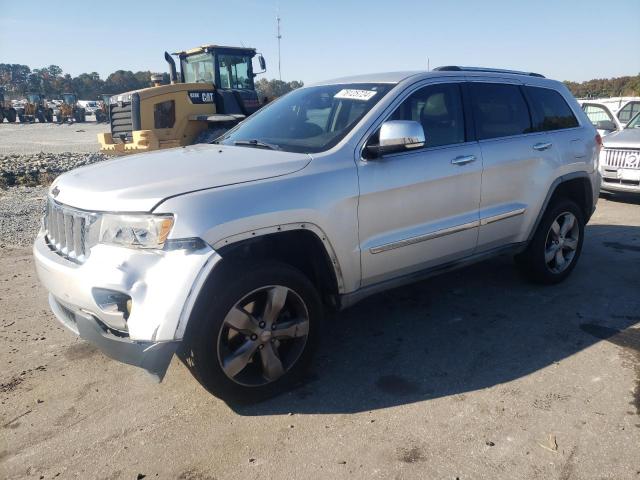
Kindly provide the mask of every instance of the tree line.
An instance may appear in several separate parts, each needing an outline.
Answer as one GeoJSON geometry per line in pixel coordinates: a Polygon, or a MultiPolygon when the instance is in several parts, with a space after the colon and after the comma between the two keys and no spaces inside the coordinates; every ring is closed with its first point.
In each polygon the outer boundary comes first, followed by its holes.
{"type": "MultiPolygon", "coordinates": [[[[104,80],[95,72],[81,74],[75,77],[64,73],[58,65],[52,65],[31,70],[27,65],[0,63],[0,85],[11,98],[20,98],[31,92],[44,94],[48,98],[57,98],[63,93],[69,92],[76,93],[80,99],[96,99],[102,94],[117,94],[151,86],[150,79],[151,71],[138,71],[118,70],[112,73],[104,80]]],[[[565,83],[575,97],[579,98],[625,96],[640,96],[640,75],[603,79],[595,79],[579,83],[567,81],[565,83]]],[[[255,84],[260,98],[276,98],[292,90],[304,86],[302,81],[292,81],[288,82],[275,79],[260,78],[255,84]]],[[[169,83],[169,75],[163,72],[163,82],[169,83]]]]}
{"type": "MultiPolygon", "coordinates": [[[[0,87],[4,88],[5,94],[8,98],[23,98],[29,93],[40,93],[51,99],[58,98],[63,93],[75,93],[81,99],[87,100],[96,99],[103,94],[117,94],[151,86],[150,77],[153,73],[149,71],[138,71],[118,70],[110,74],[104,81],[97,72],[83,73],[75,77],[64,73],[62,69],[56,65],[31,70],[27,65],[0,63],[0,87]]],[[[303,85],[302,81],[295,81],[287,82],[274,79],[269,80],[262,78],[255,82],[259,97],[273,99],[303,85]]],[[[169,73],[162,73],[164,84],[169,82],[169,73]]]]}
{"type": "Polygon", "coordinates": [[[594,79],[579,83],[566,81],[565,84],[576,98],[596,98],[626,96],[640,96],[640,75],[635,76],[627,76],[605,79],[594,79]]]}

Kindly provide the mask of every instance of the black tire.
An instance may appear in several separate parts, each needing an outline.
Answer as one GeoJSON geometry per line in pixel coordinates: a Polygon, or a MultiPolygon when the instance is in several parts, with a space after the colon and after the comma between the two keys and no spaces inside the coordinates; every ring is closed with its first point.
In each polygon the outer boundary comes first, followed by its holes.
{"type": "Polygon", "coordinates": [[[556,284],[562,281],[570,275],[579,260],[584,239],[584,214],[580,207],[572,200],[564,198],[554,200],[547,208],[527,249],[516,257],[516,261],[522,272],[532,281],[542,284],[556,284]],[[570,230],[577,233],[577,239],[560,234],[560,243],[554,240],[555,233],[551,230],[556,220],[561,228],[566,218],[575,217],[575,226],[570,230]],[[556,254],[560,251],[565,261],[559,268],[557,257],[547,261],[546,254],[553,254],[554,250],[556,254]],[[569,248],[570,239],[575,248],[569,248]],[[565,259],[570,256],[570,260],[565,259]]]}
{"type": "Polygon", "coordinates": [[[43,112],[42,111],[38,111],[40,112],[37,112],[36,116],[39,123],[45,123],[45,116],[43,112]]]}
{"type": "Polygon", "coordinates": [[[0,123],[3,123],[4,121],[4,114],[0,109],[0,123]]]}
{"type": "Polygon", "coordinates": [[[53,121],[53,114],[52,110],[48,110],[45,117],[47,122],[50,123],[54,122],[53,121]]]}
{"type": "Polygon", "coordinates": [[[22,115],[18,115],[18,120],[19,118],[20,123],[25,123],[25,117],[22,115]]]}
{"type": "Polygon", "coordinates": [[[9,109],[6,116],[8,122],[11,123],[15,123],[17,116],[17,112],[13,109],[9,109]]]}
{"type": "MultiPolygon", "coordinates": [[[[254,266],[235,266],[223,265],[212,283],[210,295],[190,321],[183,347],[182,358],[200,383],[211,393],[229,403],[247,404],[262,401],[288,390],[301,381],[311,361],[319,339],[323,313],[319,294],[308,278],[295,268],[281,262],[264,262],[254,266]],[[268,289],[280,286],[288,288],[285,306],[293,300],[299,306],[301,300],[308,314],[308,334],[303,345],[295,344],[296,350],[285,350],[289,344],[251,338],[230,330],[225,322],[228,314],[240,301],[248,296],[260,294],[261,289],[268,289]],[[256,379],[263,375],[262,381],[268,382],[265,376],[265,368],[261,360],[263,352],[256,350],[251,355],[251,359],[232,379],[222,368],[226,337],[229,332],[241,338],[239,344],[245,345],[251,340],[266,347],[275,348],[282,367],[286,366],[287,356],[293,360],[282,375],[277,379],[264,384],[243,384],[239,379],[243,375],[252,373],[256,379]]],[[[276,316],[278,322],[287,315],[287,305],[276,316]]],[[[258,320],[262,318],[258,312],[252,316],[258,320]]],[[[304,338],[293,338],[294,343],[304,338]]],[[[239,349],[229,355],[234,355],[239,349]]]]}

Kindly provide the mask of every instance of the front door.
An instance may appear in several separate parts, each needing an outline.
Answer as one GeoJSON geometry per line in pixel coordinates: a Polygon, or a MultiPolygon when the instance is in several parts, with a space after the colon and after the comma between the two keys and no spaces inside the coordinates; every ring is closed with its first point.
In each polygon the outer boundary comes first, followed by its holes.
{"type": "MultiPolygon", "coordinates": [[[[387,120],[413,120],[422,123],[425,132],[426,146],[418,150],[386,155],[380,158],[359,161],[358,168],[360,191],[358,212],[362,270],[362,287],[471,255],[477,243],[482,164],[480,148],[475,140],[468,143],[460,83],[440,83],[418,88],[406,98],[387,120]]],[[[375,133],[369,141],[375,143],[375,133]]]]}

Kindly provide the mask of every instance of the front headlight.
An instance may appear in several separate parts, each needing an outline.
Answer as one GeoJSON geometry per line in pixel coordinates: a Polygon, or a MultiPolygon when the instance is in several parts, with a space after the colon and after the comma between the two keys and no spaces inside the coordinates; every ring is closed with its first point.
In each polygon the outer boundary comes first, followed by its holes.
{"type": "Polygon", "coordinates": [[[117,245],[131,248],[152,249],[162,249],[174,223],[174,219],[172,215],[160,215],[136,214],[128,215],[102,214],[100,221],[100,230],[98,238],[98,243],[117,245]]]}

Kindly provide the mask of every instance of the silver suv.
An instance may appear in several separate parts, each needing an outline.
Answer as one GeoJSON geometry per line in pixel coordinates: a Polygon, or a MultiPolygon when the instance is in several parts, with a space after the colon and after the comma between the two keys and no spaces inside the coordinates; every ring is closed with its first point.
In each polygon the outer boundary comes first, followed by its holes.
{"type": "Polygon", "coordinates": [[[565,279],[577,264],[584,238],[584,226],[594,210],[600,185],[597,162],[601,141],[590,121],[563,84],[532,73],[444,66],[432,72],[392,73],[339,79],[296,90],[265,107],[212,144],[204,144],[111,160],[64,174],[52,184],[43,226],[33,246],[38,274],[48,291],[52,311],[69,330],[99,347],[110,357],[144,368],[161,380],[176,350],[207,390],[228,401],[255,401],[274,395],[299,381],[318,341],[325,313],[349,307],[369,295],[501,253],[512,253],[528,277],[548,285],[565,279]]]}

